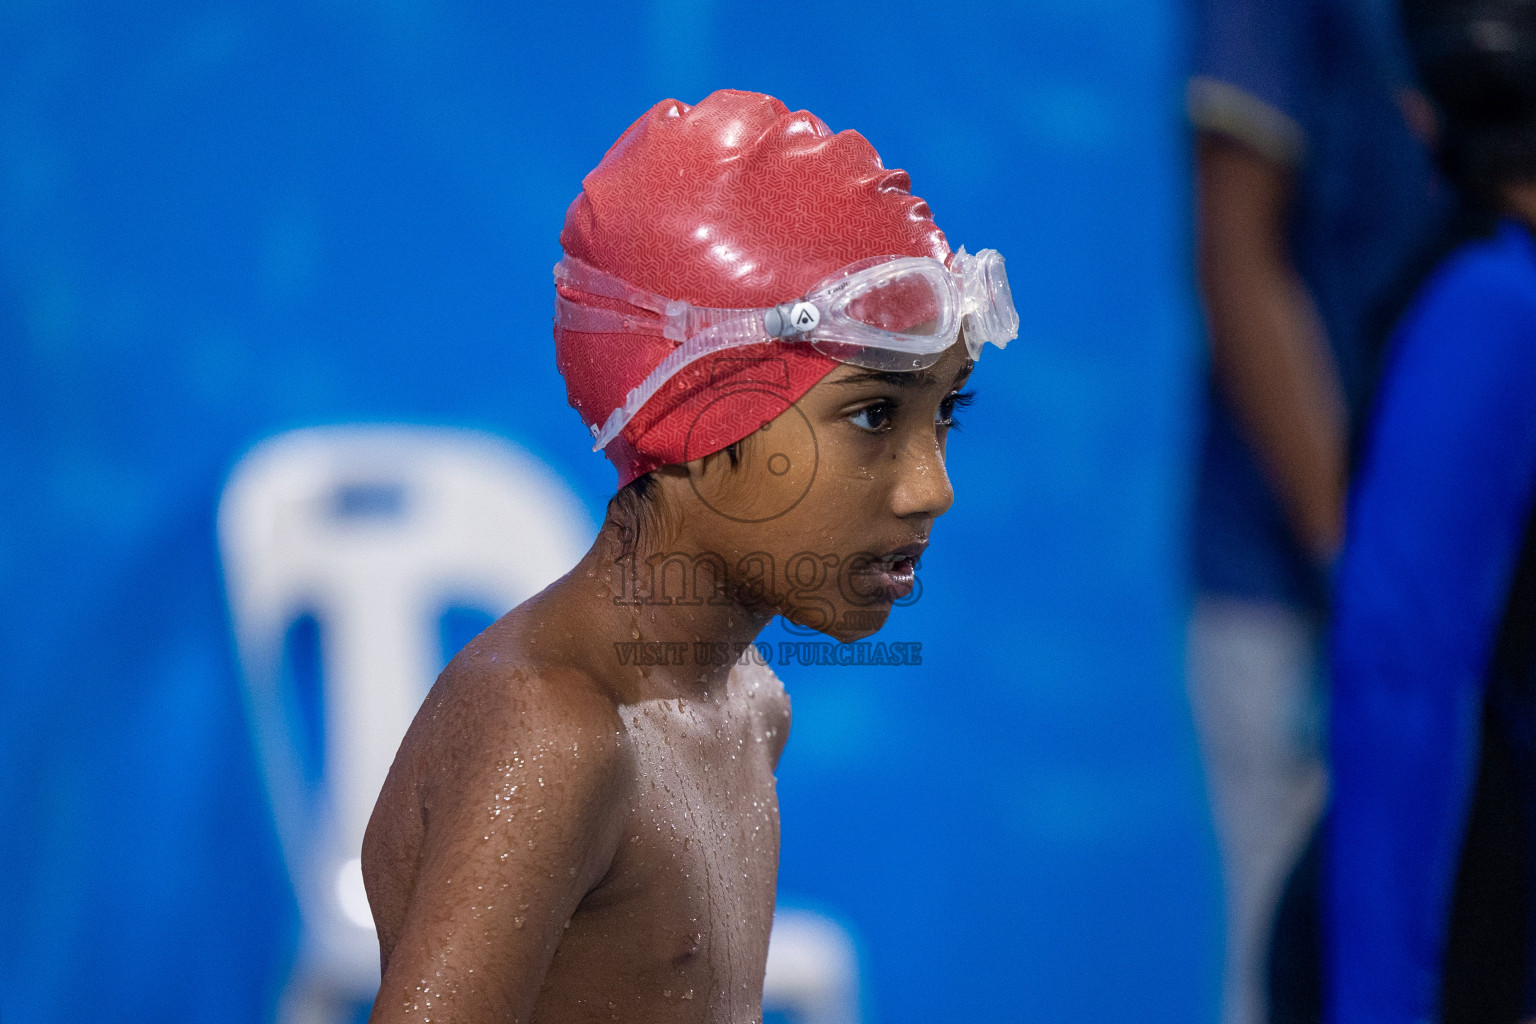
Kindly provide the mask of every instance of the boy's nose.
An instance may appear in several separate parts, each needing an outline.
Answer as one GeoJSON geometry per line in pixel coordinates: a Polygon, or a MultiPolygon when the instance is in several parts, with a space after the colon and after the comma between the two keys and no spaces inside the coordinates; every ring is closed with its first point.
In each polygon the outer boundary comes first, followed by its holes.
{"type": "Polygon", "coordinates": [[[915,440],[901,457],[901,470],[893,495],[893,511],[899,517],[924,516],[933,518],[944,514],[953,503],[954,493],[945,469],[944,454],[936,436],[920,440],[915,440]]]}

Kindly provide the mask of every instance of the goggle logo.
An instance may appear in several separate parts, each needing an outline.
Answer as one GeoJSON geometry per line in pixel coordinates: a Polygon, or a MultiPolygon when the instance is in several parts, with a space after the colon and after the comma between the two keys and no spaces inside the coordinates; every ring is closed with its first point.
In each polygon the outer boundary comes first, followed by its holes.
{"type": "Polygon", "coordinates": [[[821,312],[817,305],[807,300],[801,300],[793,303],[787,303],[764,310],[763,321],[764,329],[769,337],[783,337],[807,333],[817,327],[821,321],[821,312]]]}

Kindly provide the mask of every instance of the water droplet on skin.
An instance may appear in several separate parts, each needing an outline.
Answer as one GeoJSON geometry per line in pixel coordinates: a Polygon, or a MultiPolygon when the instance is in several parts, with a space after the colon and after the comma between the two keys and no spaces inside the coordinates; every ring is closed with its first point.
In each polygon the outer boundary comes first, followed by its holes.
{"type": "Polygon", "coordinates": [[[522,929],[524,926],[525,918],[520,916],[514,916],[513,921],[515,929],[522,929]]]}

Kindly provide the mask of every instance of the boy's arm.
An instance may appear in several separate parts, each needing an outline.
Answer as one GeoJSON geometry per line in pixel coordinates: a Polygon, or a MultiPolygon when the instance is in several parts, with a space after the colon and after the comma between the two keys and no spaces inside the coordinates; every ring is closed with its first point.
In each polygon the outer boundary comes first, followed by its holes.
{"type": "Polygon", "coordinates": [[[403,929],[390,957],[370,1020],[375,1024],[431,1018],[459,1022],[528,1021],[564,928],[582,899],[603,878],[617,849],[626,751],[620,722],[611,704],[585,688],[535,679],[510,679],[501,673],[465,684],[471,695],[438,714],[454,716],[437,735],[452,737],[447,771],[423,781],[428,833],[403,929]]]}

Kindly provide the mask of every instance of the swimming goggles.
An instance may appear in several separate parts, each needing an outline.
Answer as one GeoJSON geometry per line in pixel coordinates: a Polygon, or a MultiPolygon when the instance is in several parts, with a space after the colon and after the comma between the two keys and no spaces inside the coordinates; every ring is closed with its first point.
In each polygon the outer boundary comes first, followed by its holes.
{"type": "Polygon", "coordinates": [[[1000,253],[989,248],[971,256],[962,246],[946,263],[934,257],[881,256],[858,261],[823,279],[800,299],[765,308],[731,309],[696,306],[645,291],[567,254],[554,269],[556,282],[567,289],[618,300],[655,315],[643,316],[574,302],[557,293],[556,325],[572,332],[662,336],[678,344],[599,426],[589,425],[598,451],[605,447],[669,379],[696,360],[727,349],[774,341],[805,343],[833,359],[877,370],[908,371],[931,366],[959,337],[962,330],[972,360],[988,341],[1001,348],[1017,336],[1019,322],[1000,253]]]}

